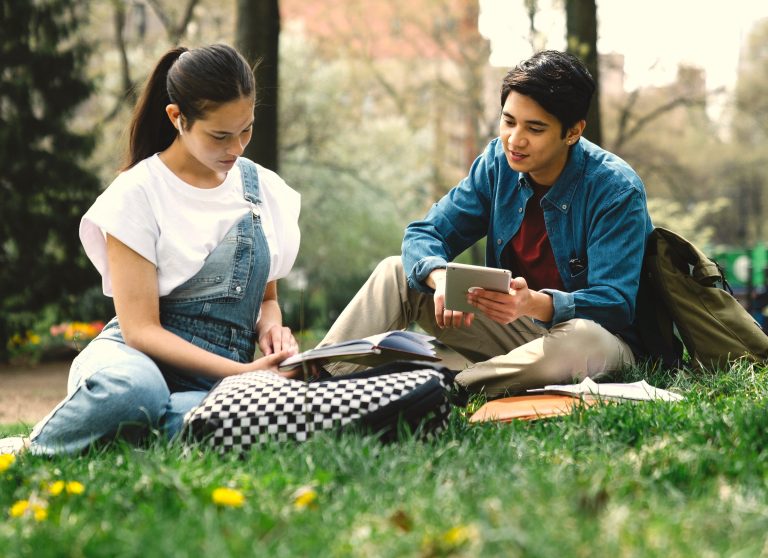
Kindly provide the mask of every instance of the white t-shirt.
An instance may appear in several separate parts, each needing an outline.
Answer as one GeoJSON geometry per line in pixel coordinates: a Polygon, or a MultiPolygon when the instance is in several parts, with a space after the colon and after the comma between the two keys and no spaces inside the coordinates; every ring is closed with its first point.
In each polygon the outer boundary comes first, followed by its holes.
{"type": "MultiPolygon", "coordinates": [[[[121,173],[97,199],[81,220],[80,237],[86,253],[101,275],[104,295],[112,296],[112,288],[106,253],[106,233],[118,239],[157,267],[159,295],[164,296],[195,275],[203,266],[207,257],[235,223],[254,208],[244,197],[240,168],[237,164],[229,171],[223,183],[212,189],[197,188],[181,180],[155,154],[121,173]]],[[[275,173],[258,165],[261,222],[270,251],[269,281],[285,277],[291,269],[298,253],[300,237],[298,223],[300,196],[275,173]]]]}

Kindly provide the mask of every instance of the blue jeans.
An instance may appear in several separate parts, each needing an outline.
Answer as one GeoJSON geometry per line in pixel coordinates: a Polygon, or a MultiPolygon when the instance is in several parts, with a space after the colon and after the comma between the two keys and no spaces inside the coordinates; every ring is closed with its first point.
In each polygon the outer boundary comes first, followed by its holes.
{"type": "Polygon", "coordinates": [[[200,403],[207,391],[182,391],[171,393],[164,377],[154,361],[139,351],[119,342],[103,339],[94,341],[74,360],[70,371],[66,397],[33,431],[30,452],[47,455],[78,452],[99,440],[113,438],[118,435],[134,442],[154,431],[171,439],[180,432],[185,414],[200,403]],[[86,422],[81,417],[89,417],[86,422]]]}

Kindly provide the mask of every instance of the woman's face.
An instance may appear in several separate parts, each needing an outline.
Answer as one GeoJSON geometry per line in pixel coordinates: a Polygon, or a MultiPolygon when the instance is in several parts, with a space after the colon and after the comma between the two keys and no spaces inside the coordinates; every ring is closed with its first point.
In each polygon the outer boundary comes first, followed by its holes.
{"type": "Polygon", "coordinates": [[[567,162],[569,147],[578,140],[580,129],[578,125],[568,131],[565,137],[561,137],[562,125],[556,117],[545,110],[532,98],[511,90],[504,104],[500,121],[500,136],[508,163],[513,170],[523,173],[528,173],[535,182],[543,186],[551,186],[556,181],[567,162]]]}
{"type": "Polygon", "coordinates": [[[183,114],[179,116],[181,121],[175,123],[180,135],[178,139],[187,152],[202,166],[218,175],[225,174],[230,170],[251,139],[254,119],[254,100],[250,97],[244,97],[237,100],[225,103],[206,112],[203,117],[196,120],[187,129],[183,114]]]}

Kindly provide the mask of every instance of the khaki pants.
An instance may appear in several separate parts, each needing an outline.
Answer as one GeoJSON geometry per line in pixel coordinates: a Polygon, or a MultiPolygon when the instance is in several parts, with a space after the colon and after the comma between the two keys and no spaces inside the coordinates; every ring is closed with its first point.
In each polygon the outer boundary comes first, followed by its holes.
{"type": "MultiPolygon", "coordinates": [[[[391,330],[404,329],[414,322],[443,343],[467,359],[467,366],[456,377],[457,382],[473,392],[483,392],[491,398],[549,384],[570,383],[588,376],[593,378],[634,363],[634,357],[628,345],[593,321],[582,319],[573,319],[548,329],[537,326],[530,318],[522,318],[508,325],[499,324],[478,313],[470,328],[439,328],[435,322],[433,296],[408,288],[400,257],[393,256],[382,261],[338,318],[320,345],[359,338],[391,330]]],[[[332,363],[326,367],[334,376],[349,373],[360,367],[347,363],[332,363]]]]}

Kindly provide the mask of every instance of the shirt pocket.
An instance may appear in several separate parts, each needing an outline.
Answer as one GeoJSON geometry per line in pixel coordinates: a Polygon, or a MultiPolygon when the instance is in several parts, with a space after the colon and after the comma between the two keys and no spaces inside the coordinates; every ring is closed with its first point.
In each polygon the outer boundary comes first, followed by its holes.
{"type": "Polygon", "coordinates": [[[570,276],[568,283],[571,291],[583,289],[587,288],[588,284],[588,263],[586,257],[574,257],[569,260],[568,264],[568,268],[570,276]]]}
{"type": "Polygon", "coordinates": [[[235,302],[242,299],[247,289],[253,257],[253,242],[251,238],[239,235],[228,235],[208,256],[202,268],[192,277],[163,298],[166,302],[199,302],[220,299],[227,302],[235,302]]]}

